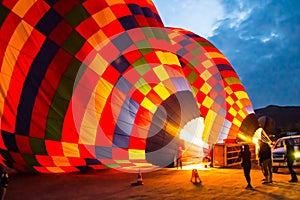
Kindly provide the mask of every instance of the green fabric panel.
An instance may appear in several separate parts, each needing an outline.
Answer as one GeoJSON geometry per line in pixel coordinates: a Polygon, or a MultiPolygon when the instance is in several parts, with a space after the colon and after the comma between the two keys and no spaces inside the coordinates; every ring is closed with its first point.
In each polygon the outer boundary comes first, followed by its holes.
{"type": "Polygon", "coordinates": [[[39,172],[32,167],[34,166],[24,166],[24,168],[25,168],[27,172],[31,173],[35,173],[39,172]]]}
{"type": "Polygon", "coordinates": [[[79,5],[73,9],[65,16],[65,20],[74,28],[76,28],[79,24],[85,20],[90,17],[90,15],[85,9],[85,8],[81,6],[83,5],[79,5]]]}
{"type": "Polygon", "coordinates": [[[147,61],[142,57],[142,58],[133,63],[132,65],[141,76],[145,74],[150,70],[151,70],[151,68],[147,61]]]}
{"type": "Polygon", "coordinates": [[[46,155],[48,155],[45,144],[44,139],[34,138],[30,138],[30,145],[33,151],[33,154],[46,155]]]}
{"type": "Polygon", "coordinates": [[[22,154],[23,159],[29,164],[33,166],[41,166],[38,162],[35,157],[35,155],[29,154],[22,154]]]}
{"type": "Polygon", "coordinates": [[[202,52],[200,48],[196,48],[191,51],[190,52],[192,55],[197,56],[203,54],[203,50],[202,52]]]}
{"type": "Polygon", "coordinates": [[[137,66],[148,64],[148,63],[145,59],[144,57],[143,57],[139,59],[132,64],[133,67],[139,67],[137,66]]]}
{"type": "Polygon", "coordinates": [[[194,96],[196,96],[199,90],[199,89],[194,86],[191,86],[192,91],[194,96]]]}
{"type": "Polygon", "coordinates": [[[9,12],[9,10],[5,7],[1,5],[3,4],[0,4],[0,26],[1,28],[2,24],[7,16],[9,12]]]}
{"type": "Polygon", "coordinates": [[[143,48],[138,50],[144,55],[146,55],[154,51],[153,50],[152,48],[143,48]]]}
{"type": "Polygon", "coordinates": [[[240,80],[238,78],[232,77],[228,77],[230,78],[225,78],[226,83],[229,85],[237,84],[241,84],[240,80]]]}
{"type": "Polygon", "coordinates": [[[152,28],[152,31],[157,39],[160,40],[170,41],[170,39],[168,35],[165,31],[161,31],[166,29],[154,28],[152,28]]]}
{"type": "Polygon", "coordinates": [[[73,91],[73,88],[75,88],[77,83],[75,82],[76,76],[79,80],[81,77],[82,73],[78,73],[79,68],[84,71],[87,67],[81,64],[78,60],[74,58],[61,79],[57,89],[56,93],[53,98],[48,115],[47,120],[47,122],[45,134],[45,139],[60,141],[61,139],[62,129],[65,115],[67,111],[73,91]]]}
{"type": "Polygon", "coordinates": [[[198,42],[198,44],[200,44],[202,46],[213,46],[211,43],[207,42],[198,42]]]}
{"type": "Polygon", "coordinates": [[[192,84],[193,82],[194,84],[194,82],[198,77],[198,76],[193,70],[188,76],[187,78],[188,82],[192,84]]]}
{"type": "Polygon", "coordinates": [[[143,33],[145,34],[146,38],[155,38],[155,36],[152,30],[154,29],[148,28],[142,28],[143,33]]]}
{"type": "Polygon", "coordinates": [[[84,44],[85,43],[85,39],[78,33],[74,31],[68,38],[62,46],[64,49],[72,55],[75,55],[81,48],[84,44]]]}
{"type": "Polygon", "coordinates": [[[138,50],[139,48],[140,52],[141,50],[151,48],[152,50],[152,48],[149,42],[145,40],[141,40],[143,41],[139,41],[135,43],[135,44],[138,50]]]}
{"type": "Polygon", "coordinates": [[[196,58],[193,58],[188,64],[187,66],[192,69],[193,69],[197,66],[200,65],[200,61],[196,58]]]}

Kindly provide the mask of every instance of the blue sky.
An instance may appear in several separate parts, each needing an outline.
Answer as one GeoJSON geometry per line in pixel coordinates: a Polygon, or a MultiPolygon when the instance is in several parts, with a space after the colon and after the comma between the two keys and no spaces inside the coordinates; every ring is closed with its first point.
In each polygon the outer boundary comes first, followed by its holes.
{"type": "Polygon", "coordinates": [[[207,39],[215,45],[228,59],[239,76],[248,94],[255,109],[265,107],[269,105],[290,106],[300,106],[300,1],[296,0],[191,0],[153,0],[165,25],[169,27],[178,27],[187,29],[207,39]]]}

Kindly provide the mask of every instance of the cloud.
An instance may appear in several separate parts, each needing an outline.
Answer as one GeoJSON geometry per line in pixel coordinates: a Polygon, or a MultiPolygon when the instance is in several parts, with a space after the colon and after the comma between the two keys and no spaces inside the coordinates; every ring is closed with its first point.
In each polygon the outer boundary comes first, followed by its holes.
{"type": "Polygon", "coordinates": [[[220,20],[224,19],[225,13],[222,4],[220,4],[219,0],[183,0],[185,1],[179,0],[166,1],[158,0],[153,0],[165,25],[169,27],[178,27],[186,29],[199,34],[204,37],[208,37],[213,35],[215,30],[218,28],[220,20]]]}
{"type": "Polygon", "coordinates": [[[190,30],[212,42],[228,59],[235,69],[247,91],[255,109],[267,106],[271,104],[280,105],[299,105],[300,101],[300,94],[299,90],[300,82],[299,76],[300,72],[300,1],[296,0],[271,0],[259,1],[237,0],[187,0],[183,1],[179,0],[154,0],[163,21],[166,26],[180,27],[190,30]]]}
{"type": "MultiPolygon", "coordinates": [[[[299,1],[274,1],[267,1],[249,5],[243,5],[243,10],[239,7],[232,8],[229,4],[229,1],[223,1],[226,12],[230,10],[232,14],[225,20],[221,24],[215,32],[216,34],[209,38],[225,55],[230,61],[239,75],[250,97],[255,108],[262,107],[272,104],[279,105],[299,105],[300,99],[299,89],[300,81],[296,76],[300,71],[300,63],[299,59],[300,55],[299,47],[300,43],[300,37],[299,33],[300,29],[299,20],[300,20],[299,1]],[[245,18],[231,16],[239,16],[238,12],[247,14],[245,18]]],[[[245,16],[241,13],[240,16],[245,16]]]]}

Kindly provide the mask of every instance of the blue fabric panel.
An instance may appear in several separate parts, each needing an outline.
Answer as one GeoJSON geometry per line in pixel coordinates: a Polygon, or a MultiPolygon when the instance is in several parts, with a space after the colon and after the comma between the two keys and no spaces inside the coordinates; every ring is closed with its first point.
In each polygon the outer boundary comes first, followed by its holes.
{"type": "Polygon", "coordinates": [[[96,159],[86,158],[84,159],[87,165],[97,165],[102,163],[98,160],[96,159]]]}
{"type": "Polygon", "coordinates": [[[113,39],[112,38],[112,43],[117,47],[120,52],[122,52],[132,45],[133,43],[133,42],[130,38],[126,32],[124,32],[124,33],[113,39]]]}
{"type": "Polygon", "coordinates": [[[131,83],[130,83],[125,79],[122,77],[120,77],[116,85],[116,87],[122,91],[123,93],[128,94],[130,90],[132,87],[131,83]]]}
{"type": "Polygon", "coordinates": [[[121,56],[115,60],[110,64],[114,67],[115,67],[115,69],[121,73],[123,73],[130,65],[130,64],[126,59],[125,57],[121,56]]]}
{"type": "Polygon", "coordinates": [[[7,133],[9,132],[2,131],[2,135],[3,141],[8,150],[14,152],[19,152],[19,151],[18,147],[16,143],[15,134],[7,133]]]}
{"type": "Polygon", "coordinates": [[[217,67],[219,70],[220,71],[228,70],[232,70],[233,72],[233,68],[231,66],[224,64],[218,64],[217,67]]]}
{"type": "Polygon", "coordinates": [[[98,147],[95,147],[96,154],[96,158],[101,158],[112,159],[112,148],[108,147],[96,146],[98,147]]]}
{"type": "Polygon", "coordinates": [[[124,16],[126,17],[122,17],[118,19],[119,21],[122,25],[125,30],[129,30],[134,28],[138,28],[139,27],[138,23],[137,23],[135,18],[132,16],[124,16]]]}
{"type": "Polygon", "coordinates": [[[59,47],[54,43],[51,40],[47,39],[44,43],[41,49],[33,62],[23,86],[22,92],[19,103],[18,108],[16,123],[16,130],[15,128],[16,133],[23,135],[29,135],[29,130],[31,118],[32,111],[37,93],[38,93],[39,87],[43,79],[49,65],[53,59],[59,49],[59,47]]]}
{"type": "Polygon", "coordinates": [[[38,23],[35,28],[45,35],[48,36],[53,30],[61,20],[61,16],[55,11],[52,9],[50,9],[43,17],[38,23]]]}

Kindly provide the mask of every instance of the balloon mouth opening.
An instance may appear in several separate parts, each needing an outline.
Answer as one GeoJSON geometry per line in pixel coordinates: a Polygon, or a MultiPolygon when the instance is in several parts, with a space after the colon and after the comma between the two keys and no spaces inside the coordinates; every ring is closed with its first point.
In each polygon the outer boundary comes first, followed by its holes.
{"type": "Polygon", "coordinates": [[[193,164],[201,162],[202,160],[207,154],[209,147],[208,143],[204,142],[203,140],[204,122],[204,118],[202,117],[198,117],[196,118],[191,120],[187,123],[186,124],[180,132],[180,140],[183,141],[184,147],[183,159],[184,159],[186,164],[189,165],[193,165],[193,164]]]}

